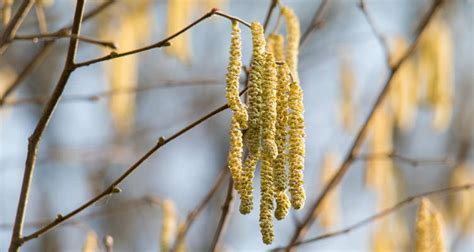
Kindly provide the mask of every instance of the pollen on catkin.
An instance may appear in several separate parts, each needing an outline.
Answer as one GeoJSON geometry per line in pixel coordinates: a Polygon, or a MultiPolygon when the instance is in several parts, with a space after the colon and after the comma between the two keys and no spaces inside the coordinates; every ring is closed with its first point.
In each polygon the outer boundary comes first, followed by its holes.
{"type": "Polygon", "coordinates": [[[262,85],[262,113],[261,117],[262,131],[262,151],[265,153],[262,155],[269,155],[273,161],[277,156],[278,154],[277,146],[275,140],[277,114],[276,107],[277,103],[276,90],[277,82],[276,69],[276,65],[274,57],[271,53],[267,52],[265,56],[265,60],[264,77],[262,85]]]}
{"type": "Polygon", "coordinates": [[[175,207],[174,202],[166,198],[162,203],[162,221],[160,237],[160,245],[161,251],[170,251],[176,231],[176,226],[177,220],[175,207]]]}
{"type": "Polygon", "coordinates": [[[260,212],[260,216],[259,220],[260,224],[260,230],[262,235],[262,239],[265,244],[272,244],[274,237],[273,220],[272,222],[273,210],[274,207],[273,202],[274,195],[273,184],[273,173],[271,163],[273,158],[267,153],[263,153],[262,158],[260,176],[261,174],[261,189],[260,212]]]}
{"type": "Polygon", "coordinates": [[[242,156],[243,148],[242,133],[240,129],[240,125],[236,116],[235,113],[231,120],[230,133],[230,144],[228,156],[228,165],[236,190],[240,192],[242,187],[240,187],[241,183],[242,163],[242,156]]]}
{"type": "Polygon", "coordinates": [[[240,195],[241,199],[240,212],[243,214],[248,214],[253,208],[253,190],[252,181],[257,162],[260,157],[261,145],[261,135],[262,127],[261,123],[262,97],[262,90],[263,74],[265,66],[265,40],[263,28],[261,24],[254,21],[251,25],[253,50],[252,55],[252,61],[249,74],[248,99],[248,119],[247,142],[249,154],[244,164],[240,195]]]}
{"type": "Polygon", "coordinates": [[[283,61],[285,60],[284,49],[284,39],[283,35],[273,33],[269,35],[267,45],[269,53],[270,51],[274,56],[276,61],[283,61]]]}
{"type": "MultiPolygon", "coordinates": [[[[277,204],[275,212],[275,217],[279,220],[284,218],[287,214],[289,210],[289,200],[286,194],[287,184],[286,164],[287,162],[287,139],[288,117],[288,95],[290,83],[288,66],[284,63],[277,66],[277,77],[278,81],[277,86],[277,109],[276,134],[275,139],[277,146],[278,154],[273,163],[274,184],[276,193],[276,202],[277,204]]],[[[282,43],[277,43],[277,47],[283,46],[282,43]]]]}
{"type": "Polygon", "coordinates": [[[300,26],[299,19],[291,8],[285,6],[281,10],[282,15],[285,17],[286,22],[288,31],[287,40],[286,57],[286,61],[292,73],[295,80],[299,80],[298,75],[297,69],[298,65],[298,60],[300,37],[300,26]]]}
{"type": "Polygon", "coordinates": [[[299,209],[303,207],[305,200],[305,196],[303,174],[304,167],[305,145],[304,117],[303,116],[304,111],[303,98],[303,92],[299,84],[296,80],[290,82],[289,101],[289,110],[290,110],[288,119],[289,131],[289,148],[288,153],[289,175],[289,189],[291,196],[291,201],[292,205],[295,209],[299,209]]]}
{"type": "Polygon", "coordinates": [[[239,95],[239,75],[240,77],[242,63],[241,62],[241,42],[240,29],[237,21],[233,21],[232,26],[231,45],[230,50],[229,63],[227,68],[226,83],[227,81],[226,92],[226,96],[228,104],[230,108],[234,113],[239,124],[241,129],[246,129],[248,117],[246,107],[240,100],[239,95]]]}
{"type": "Polygon", "coordinates": [[[416,237],[415,252],[444,252],[445,250],[444,240],[442,219],[440,214],[434,207],[428,199],[424,198],[421,201],[417,214],[416,227],[416,237]]]}

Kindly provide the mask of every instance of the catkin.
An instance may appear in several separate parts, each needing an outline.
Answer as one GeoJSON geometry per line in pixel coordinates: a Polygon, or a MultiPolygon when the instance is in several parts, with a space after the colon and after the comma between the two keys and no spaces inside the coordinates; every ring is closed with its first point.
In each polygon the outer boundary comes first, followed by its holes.
{"type": "Polygon", "coordinates": [[[343,60],[340,68],[341,88],[340,107],[339,112],[340,110],[340,120],[344,129],[350,131],[354,124],[354,120],[355,112],[353,100],[354,92],[354,82],[355,78],[352,70],[347,59],[343,58],[343,60]]]}
{"type": "Polygon", "coordinates": [[[285,6],[281,10],[282,15],[284,16],[287,24],[288,33],[287,38],[286,61],[292,73],[295,80],[299,80],[297,71],[298,63],[299,46],[300,38],[300,26],[299,19],[291,8],[285,6]]]}
{"type": "MultiPolygon", "coordinates": [[[[192,0],[182,1],[184,0],[168,0],[168,10],[167,27],[166,32],[167,36],[171,36],[188,25],[190,17],[191,17],[194,4],[192,0]]],[[[179,60],[184,63],[188,63],[191,59],[190,38],[190,33],[186,32],[173,39],[171,46],[165,48],[165,51],[169,54],[175,57],[179,60]]]]}
{"type": "Polygon", "coordinates": [[[286,194],[287,182],[286,166],[287,158],[287,139],[288,117],[288,95],[290,83],[288,66],[284,63],[277,66],[277,77],[278,81],[277,88],[277,111],[276,134],[275,138],[277,146],[278,154],[273,164],[274,172],[274,182],[276,194],[276,202],[277,204],[275,212],[275,217],[279,220],[283,219],[287,214],[289,210],[289,200],[286,194]]]}
{"type": "Polygon", "coordinates": [[[10,20],[11,16],[12,6],[13,4],[13,0],[3,0],[2,3],[2,23],[5,27],[7,25],[10,20]]]}
{"type": "Polygon", "coordinates": [[[239,78],[241,71],[241,42],[240,29],[237,21],[233,21],[232,26],[231,45],[230,50],[229,63],[227,68],[226,83],[227,81],[226,92],[226,96],[229,107],[234,112],[241,129],[246,129],[248,117],[246,108],[244,104],[240,101],[239,94],[239,78]]]}
{"type": "Polygon", "coordinates": [[[257,162],[260,157],[260,146],[262,126],[261,124],[262,96],[262,85],[265,60],[264,56],[265,48],[265,39],[262,25],[256,22],[251,23],[253,51],[252,54],[252,61],[249,76],[248,99],[248,122],[247,141],[249,154],[244,164],[241,186],[242,189],[240,195],[241,199],[240,212],[243,214],[249,214],[253,207],[253,190],[252,181],[257,162]]]}
{"type": "Polygon", "coordinates": [[[98,243],[97,234],[93,231],[89,231],[88,233],[87,231],[86,239],[84,243],[84,245],[82,249],[82,252],[94,252],[96,251],[98,247],[98,243]]]}
{"type": "MultiPolygon", "coordinates": [[[[453,222],[454,226],[460,230],[464,235],[468,235],[474,233],[474,190],[468,190],[455,193],[449,195],[449,209],[449,213],[450,221],[453,222]]],[[[470,183],[474,183],[474,172],[472,171],[467,163],[463,163],[455,168],[450,178],[450,186],[460,186],[465,185],[470,183]]]]}
{"type": "Polygon", "coordinates": [[[242,133],[240,129],[240,125],[236,116],[234,115],[231,120],[230,135],[230,144],[228,156],[228,165],[232,178],[234,181],[234,186],[239,193],[240,191],[242,167],[242,154],[243,150],[242,133]]]}
{"type": "Polygon", "coordinates": [[[417,214],[416,227],[416,237],[415,252],[441,252],[445,251],[443,229],[442,219],[440,214],[429,201],[428,199],[424,198],[421,201],[417,214]]]}
{"type": "Polygon", "coordinates": [[[305,145],[304,119],[303,114],[304,110],[303,99],[303,92],[297,81],[293,80],[290,85],[289,98],[289,108],[290,110],[288,119],[289,131],[289,149],[288,153],[289,173],[289,189],[291,196],[291,201],[292,205],[295,209],[299,209],[303,207],[305,199],[304,183],[303,176],[304,165],[305,145]]]}
{"type": "Polygon", "coordinates": [[[279,34],[275,34],[273,33],[269,35],[267,43],[268,51],[272,53],[274,56],[276,61],[283,61],[285,60],[284,49],[284,39],[283,35],[279,34]]]}
{"type": "MultiPolygon", "coordinates": [[[[337,189],[333,189],[324,200],[321,204],[320,210],[320,219],[321,226],[327,230],[335,226],[339,221],[340,215],[339,197],[339,193],[337,189]]],[[[327,185],[336,172],[337,164],[337,157],[335,153],[328,153],[323,157],[323,162],[321,168],[320,178],[319,185],[323,186],[327,185]]]]}
{"type": "Polygon", "coordinates": [[[265,56],[265,60],[264,79],[262,85],[262,113],[261,117],[262,133],[262,149],[264,153],[263,155],[269,155],[273,161],[278,154],[275,138],[276,128],[275,129],[277,113],[276,108],[277,103],[276,94],[277,77],[276,74],[276,65],[274,57],[272,54],[267,52],[265,56]]]}
{"type": "Polygon", "coordinates": [[[262,239],[265,244],[271,244],[274,238],[274,234],[272,218],[273,214],[272,214],[274,206],[273,203],[274,193],[272,179],[273,181],[273,173],[271,164],[272,158],[268,153],[264,153],[262,157],[261,168],[261,189],[260,212],[260,218],[259,220],[260,224],[260,228],[262,236],[262,239]]]}
{"type": "Polygon", "coordinates": [[[160,237],[160,245],[161,251],[169,251],[172,245],[174,237],[176,230],[176,212],[174,202],[168,199],[165,199],[162,204],[162,209],[163,213],[162,218],[162,223],[160,237]]]}

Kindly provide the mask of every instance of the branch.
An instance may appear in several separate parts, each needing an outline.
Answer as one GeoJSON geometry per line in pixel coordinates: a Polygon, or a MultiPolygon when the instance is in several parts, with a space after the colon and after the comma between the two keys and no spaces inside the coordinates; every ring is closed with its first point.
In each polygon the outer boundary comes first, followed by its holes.
{"type": "Polygon", "coordinates": [[[198,216],[203,210],[205,206],[209,203],[212,197],[218,190],[222,185],[226,178],[228,174],[227,164],[220,172],[214,183],[209,190],[205,196],[200,202],[187,216],[186,220],[183,225],[180,229],[177,237],[174,243],[173,249],[170,251],[177,251],[179,244],[182,242],[193,223],[198,216]]]}
{"type": "MultiPolygon", "coordinates": [[[[69,47],[63,71],[54,91],[43,112],[37,124],[33,133],[29,138],[28,148],[24,174],[13,230],[9,251],[11,252],[18,251],[20,247],[24,242],[22,235],[24,221],[30,188],[31,182],[33,176],[36,158],[37,153],[42,134],[48,125],[49,121],[66,85],[70,75],[74,69],[74,61],[78,44],[78,40],[74,38],[70,39],[69,47]]],[[[72,29],[72,34],[79,34],[84,10],[85,0],[78,0],[74,16],[74,21],[72,29]]]]}
{"type": "Polygon", "coordinates": [[[148,46],[133,50],[121,53],[112,52],[109,55],[94,59],[79,63],[75,64],[76,68],[78,68],[105,61],[126,56],[157,48],[166,47],[171,45],[170,41],[188,30],[198,24],[214,15],[222,16],[230,20],[239,22],[245,26],[250,27],[250,24],[238,18],[219,11],[217,9],[213,9],[201,17],[181,30],[174,34],[158,42],[148,46]]]}
{"type": "Polygon", "coordinates": [[[441,5],[442,0],[435,0],[435,3],[431,7],[424,19],[420,23],[420,29],[417,29],[417,34],[414,42],[397,63],[390,67],[390,71],[389,76],[363,124],[352,145],[338,170],[325,187],[305,217],[301,225],[297,227],[287,247],[288,250],[305,235],[311,225],[314,221],[318,214],[318,209],[323,201],[331,190],[339,183],[349,169],[357,154],[362,144],[370,122],[377,108],[381,104],[389,90],[391,80],[402,64],[412,53],[415,49],[420,37],[421,33],[426,27],[429,22],[441,5]]]}
{"type": "MultiPolygon", "coordinates": [[[[19,85],[36,67],[42,63],[46,55],[51,51],[54,41],[47,41],[36,55],[32,59],[27,65],[21,72],[13,82],[13,83],[8,86],[4,94],[0,98],[0,108],[4,104],[6,99],[19,85]]],[[[88,14],[84,15],[83,22],[90,19],[111,5],[115,0],[110,0],[103,3],[95,9],[91,10],[88,14]]],[[[63,28],[57,31],[58,32],[65,31],[69,31],[72,27],[72,25],[63,28]]]]}
{"type": "Polygon", "coordinates": [[[323,21],[323,17],[327,9],[329,2],[328,0],[322,0],[312,19],[310,24],[306,30],[305,30],[300,39],[300,46],[302,46],[309,36],[313,31],[322,27],[323,21]]]}
{"type": "Polygon", "coordinates": [[[14,17],[12,18],[6,27],[1,37],[0,38],[0,55],[1,55],[5,52],[7,48],[10,43],[10,41],[15,35],[27,15],[35,2],[35,0],[24,0],[22,4],[20,6],[14,17]]]}
{"type": "Polygon", "coordinates": [[[94,44],[106,47],[113,49],[117,49],[116,45],[112,42],[108,41],[103,41],[92,38],[70,34],[67,34],[69,33],[63,31],[59,31],[59,32],[43,34],[25,35],[18,35],[13,38],[13,40],[33,40],[31,41],[36,42],[39,40],[55,40],[65,38],[75,38],[83,42],[94,44]]]}
{"type": "Polygon", "coordinates": [[[229,181],[227,193],[225,201],[222,207],[222,213],[212,242],[211,249],[214,252],[219,250],[218,246],[222,237],[222,235],[228,223],[232,206],[234,195],[235,197],[235,191],[233,188],[233,182],[232,178],[229,178],[229,181]]]}
{"type": "MultiPolygon", "coordinates": [[[[163,80],[156,84],[145,86],[141,86],[133,88],[113,90],[106,91],[88,95],[82,95],[78,94],[74,95],[65,95],[61,100],[61,102],[80,102],[78,101],[93,102],[98,101],[104,98],[119,94],[123,94],[136,93],[155,89],[159,88],[178,87],[186,86],[209,85],[218,85],[223,83],[219,80],[205,79],[201,79],[194,80],[190,80],[163,80]]],[[[10,101],[8,100],[3,103],[7,106],[12,106],[32,104],[43,104],[47,101],[48,97],[44,96],[31,96],[33,97],[20,98],[10,101]]]]}
{"type": "MultiPolygon", "coordinates": [[[[321,240],[341,235],[346,234],[356,229],[360,228],[373,222],[385,217],[410,204],[414,203],[418,201],[422,198],[440,194],[454,193],[469,190],[474,189],[474,184],[466,184],[466,185],[450,187],[428,192],[427,192],[409,197],[402,201],[376,214],[354,224],[344,229],[337,231],[318,236],[307,240],[295,243],[294,246],[297,246],[310,243],[321,240]]],[[[283,250],[285,247],[280,247],[272,250],[272,251],[276,251],[283,250]]]]}
{"type": "Polygon", "coordinates": [[[368,161],[366,160],[383,159],[387,158],[394,159],[395,159],[408,164],[412,166],[416,166],[427,165],[425,166],[434,165],[453,165],[453,160],[449,158],[435,159],[419,159],[411,158],[395,153],[373,153],[371,154],[359,155],[353,159],[368,161]]]}

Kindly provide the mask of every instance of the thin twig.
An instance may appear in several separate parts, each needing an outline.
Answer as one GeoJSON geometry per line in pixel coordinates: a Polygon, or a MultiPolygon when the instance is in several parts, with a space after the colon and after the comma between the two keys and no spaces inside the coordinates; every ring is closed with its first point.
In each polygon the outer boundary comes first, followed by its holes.
{"type": "Polygon", "coordinates": [[[433,159],[426,159],[412,158],[408,157],[395,153],[373,153],[371,154],[361,154],[354,158],[354,159],[367,161],[368,160],[381,159],[391,158],[389,159],[395,159],[408,164],[412,166],[419,166],[424,165],[422,166],[441,165],[450,166],[453,164],[453,160],[449,158],[433,159]]]}
{"type": "MultiPolygon", "coordinates": [[[[194,80],[166,80],[158,81],[158,83],[152,85],[142,86],[132,88],[112,90],[101,92],[95,94],[85,95],[65,95],[61,100],[61,102],[78,102],[82,101],[87,102],[94,102],[114,95],[121,94],[137,93],[160,88],[178,87],[189,86],[212,85],[218,85],[223,83],[219,80],[205,79],[198,79],[194,80]]],[[[32,104],[43,104],[47,101],[48,97],[44,96],[33,96],[31,97],[21,98],[17,98],[12,100],[8,100],[4,102],[5,106],[12,106],[32,104]]]]}
{"type": "Polygon", "coordinates": [[[174,243],[173,249],[170,251],[177,251],[179,245],[184,239],[187,233],[195,220],[204,209],[205,207],[210,201],[213,196],[223,184],[228,174],[227,164],[220,172],[218,176],[213,184],[207,193],[195,208],[188,214],[184,223],[181,227],[174,243]]]}
{"type": "Polygon", "coordinates": [[[13,40],[31,40],[35,42],[39,40],[48,40],[46,41],[67,38],[75,38],[83,42],[94,44],[106,47],[113,49],[117,49],[116,45],[113,42],[109,41],[103,41],[96,39],[83,36],[80,36],[66,33],[61,31],[62,32],[49,33],[45,34],[23,35],[18,35],[13,38],[13,40]]]}
{"type": "MultiPolygon", "coordinates": [[[[1,95],[0,100],[0,108],[4,104],[6,99],[19,85],[36,67],[36,66],[40,65],[49,53],[54,45],[54,41],[46,41],[43,46],[38,52],[31,60],[26,66],[12,83],[6,89],[5,93],[1,95]]],[[[83,22],[87,21],[101,12],[111,5],[115,0],[110,0],[103,3],[99,6],[92,10],[87,14],[84,15],[83,22]]],[[[72,27],[72,25],[60,29],[56,32],[68,32],[72,27]]]]}
{"type": "Polygon", "coordinates": [[[365,137],[369,123],[373,117],[374,113],[380,104],[381,104],[389,90],[390,84],[393,77],[403,63],[412,53],[415,49],[420,37],[421,33],[426,27],[438,9],[441,4],[442,0],[436,0],[434,4],[433,4],[425,17],[421,22],[415,40],[410,47],[394,66],[390,67],[390,72],[388,78],[370,111],[356,137],[343,162],[335,174],[324,188],[314,204],[310,208],[301,225],[297,227],[287,247],[288,250],[305,235],[311,225],[314,221],[318,214],[318,209],[323,201],[331,190],[339,183],[349,169],[354,159],[357,155],[365,137]]]}
{"type": "MultiPolygon", "coordinates": [[[[71,37],[64,67],[64,69],[53,93],[44,110],[37,124],[33,133],[29,138],[27,156],[25,166],[24,176],[22,182],[21,190],[12,235],[9,251],[12,252],[19,251],[20,246],[24,243],[22,236],[23,227],[31,182],[33,177],[37,153],[40,141],[44,131],[47,127],[54,110],[60,99],[69,77],[74,69],[74,62],[78,44],[78,40],[71,37]]],[[[72,34],[79,34],[84,10],[85,0],[78,0],[76,6],[74,17],[74,23],[72,29],[72,34]]]]}
{"type": "MultiPolygon", "coordinates": [[[[427,192],[409,197],[402,201],[374,215],[364,219],[346,228],[333,232],[322,235],[303,241],[295,243],[294,246],[297,246],[314,242],[325,239],[330,238],[341,235],[346,234],[354,230],[362,227],[387,216],[388,215],[395,212],[401,208],[418,201],[422,198],[439,194],[454,193],[474,189],[474,184],[466,184],[466,185],[450,187],[428,192],[427,192]]],[[[273,251],[277,251],[284,250],[284,246],[270,250],[273,251]]]]}
{"type": "Polygon", "coordinates": [[[300,39],[300,46],[302,46],[308,38],[311,33],[322,26],[323,22],[323,17],[327,9],[328,4],[330,0],[322,0],[311,21],[310,24],[306,30],[305,30],[300,39]]]}
{"type": "Polygon", "coordinates": [[[188,30],[198,24],[214,15],[221,16],[231,20],[237,21],[249,27],[250,27],[250,24],[238,18],[219,11],[217,9],[213,9],[208,12],[198,19],[176,33],[162,40],[151,45],[125,52],[121,53],[112,52],[109,55],[90,60],[82,62],[75,64],[76,68],[78,68],[105,61],[126,56],[157,48],[166,47],[171,45],[170,41],[188,30]]]}
{"type": "Polygon", "coordinates": [[[14,16],[9,22],[0,38],[0,55],[2,55],[5,51],[10,43],[11,38],[13,38],[16,34],[16,33],[35,2],[35,0],[24,0],[23,2],[14,16]]]}
{"type": "Polygon", "coordinates": [[[35,11],[38,23],[38,26],[40,33],[46,33],[48,32],[48,28],[46,16],[44,11],[44,7],[41,3],[40,5],[38,2],[35,5],[35,11]]]}
{"type": "Polygon", "coordinates": [[[264,30],[266,30],[270,22],[273,12],[277,5],[279,1],[280,0],[271,0],[271,2],[266,15],[263,25],[264,30]]]}
{"type": "Polygon", "coordinates": [[[212,252],[218,251],[220,241],[222,237],[223,231],[225,230],[228,223],[233,203],[233,199],[235,195],[235,191],[233,187],[233,182],[232,178],[229,178],[229,181],[227,193],[225,201],[222,207],[222,213],[217,227],[215,232],[211,246],[211,251],[214,251],[212,252]]]}

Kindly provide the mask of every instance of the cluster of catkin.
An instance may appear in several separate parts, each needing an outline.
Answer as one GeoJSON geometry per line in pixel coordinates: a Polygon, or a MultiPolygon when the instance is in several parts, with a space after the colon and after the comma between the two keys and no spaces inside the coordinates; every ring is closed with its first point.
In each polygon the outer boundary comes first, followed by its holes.
{"type": "Polygon", "coordinates": [[[253,178],[258,161],[260,161],[261,192],[260,207],[260,225],[263,242],[270,245],[274,237],[272,216],[279,220],[283,219],[288,213],[290,205],[297,209],[303,208],[305,197],[303,185],[304,152],[305,148],[304,136],[303,95],[297,76],[297,61],[299,37],[299,22],[292,10],[284,7],[281,12],[286,18],[288,26],[288,34],[286,48],[283,35],[272,34],[266,41],[262,25],[256,22],[251,24],[253,49],[252,60],[249,73],[248,94],[248,107],[239,99],[239,79],[241,67],[241,49],[240,30],[237,22],[232,22],[232,34],[230,54],[227,77],[227,99],[229,107],[233,113],[231,122],[228,164],[235,186],[236,191],[240,194],[240,213],[249,214],[253,208],[253,178]],[[245,130],[245,134],[248,156],[243,160],[244,139],[243,134],[245,130]],[[291,201],[288,197],[287,189],[291,196],[291,201]],[[286,169],[288,165],[288,175],[286,169]]]}

